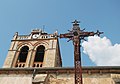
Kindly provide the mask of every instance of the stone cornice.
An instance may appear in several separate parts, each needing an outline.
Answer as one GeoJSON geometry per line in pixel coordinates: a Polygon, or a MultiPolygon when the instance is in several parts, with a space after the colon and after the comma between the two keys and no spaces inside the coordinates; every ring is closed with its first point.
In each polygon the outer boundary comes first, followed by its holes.
{"type": "MultiPolygon", "coordinates": [[[[50,68],[1,68],[0,70],[0,74],[31,74],[35,71],[33,70],[37,71],[34,73],[38,74],[42,74],[53,73],[57,73],[55,74],[60,73],[74,73],[74,68],[72,67],[54,67],[50,68]]],[[[118,74],[120,74],[120,66],[96,66],[92,67],[83,67],[82,70],[83,74],[86,73],[91,74],[95,73],[102,74],[108,73],[115,74],[113,73],[118,74]]]]}

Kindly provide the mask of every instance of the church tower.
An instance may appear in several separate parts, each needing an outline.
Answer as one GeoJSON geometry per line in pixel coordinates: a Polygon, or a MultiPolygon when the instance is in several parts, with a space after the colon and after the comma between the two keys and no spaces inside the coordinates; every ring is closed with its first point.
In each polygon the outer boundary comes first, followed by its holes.
{"type": "Polygon", "coordinates": [[[8,49],[8,54],[3,66],[3,68],[20,68],[37,67],[61,67],[62,65],[61,57],[60,52],[59,43],[57,35],[57,32],[56,32],[53,34],[49,34],[44,32],[44,31],[37,29],[36,30],[32,30],[30,34],[28,35],[18,35],[17,31],[13,37],[13,40],[11,40],[11,45],[9,51],[8,49]]]}

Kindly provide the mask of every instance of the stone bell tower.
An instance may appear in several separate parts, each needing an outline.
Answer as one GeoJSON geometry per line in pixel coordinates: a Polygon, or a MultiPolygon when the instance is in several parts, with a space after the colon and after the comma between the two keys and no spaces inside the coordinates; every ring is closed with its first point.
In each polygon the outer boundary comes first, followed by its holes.
{"type": "Polygon", "coordinates": [[[18,35],[18,33],[15,33],[15,34],[12,41],[11,40],[11,45],[9,51],[8,49],[8,54],[4,64],[3,68],[21,68],[26,67],[24,68],[33,67],[61,67],[62,65],[60,52],[59,43],[58,39],[56,35],[57,35],[57,32],[56,32],[53,34],[49,34],[42,31],[43,30],[35,29],[37,30],[32,30],[30,34],[28,35],[18,35]]]}

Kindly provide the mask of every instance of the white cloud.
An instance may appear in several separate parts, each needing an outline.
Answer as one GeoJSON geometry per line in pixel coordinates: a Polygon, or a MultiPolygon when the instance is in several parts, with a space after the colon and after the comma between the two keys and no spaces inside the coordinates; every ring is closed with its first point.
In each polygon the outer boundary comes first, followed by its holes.
{"type": "Polygon", "coordinates": [[[83,51],[84,53],[88,55],[91,60],[95,63],[97,64],[95,65],[102,66],[120,66],[120,44],[118,44],[112,45],[111,41],[107,38],[105,37],[101,38],[97,36],[90,36],[92,37],[88,37],[88,41],[84,41],[82,44],[84,50],[83,51]]]}

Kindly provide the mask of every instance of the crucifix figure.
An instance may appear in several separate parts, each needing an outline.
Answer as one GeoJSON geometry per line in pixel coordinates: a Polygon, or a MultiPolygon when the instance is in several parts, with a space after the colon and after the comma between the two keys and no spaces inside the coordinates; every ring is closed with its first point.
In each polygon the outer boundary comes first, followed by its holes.
{"type": "Polygon", "coordinates": [[[73,41],[74,49],[74,61],[75,75],[75,84],[83,84],[82,81],[82,73],[81,58],[81,54],[80,50],[81,44],[80,46],[81,40],[84,40],[84,38],[90,36],[94,36],[96,33],[99,37],[99,35],[103,33],[104,32],[99,32],[97,29],[97,32],[93,33],[95,32],[84,32],[85,29],[81,30],[79,26],[79,21],[75,20],[75,21],[71,23],[73,23],[73,27],[72,30],[68,30],[69,32],[70,33],[60,34],[60,36],[58,37],[63,38],[69,38],[68,42],[69,41],[72,40],[73,41]]]}

